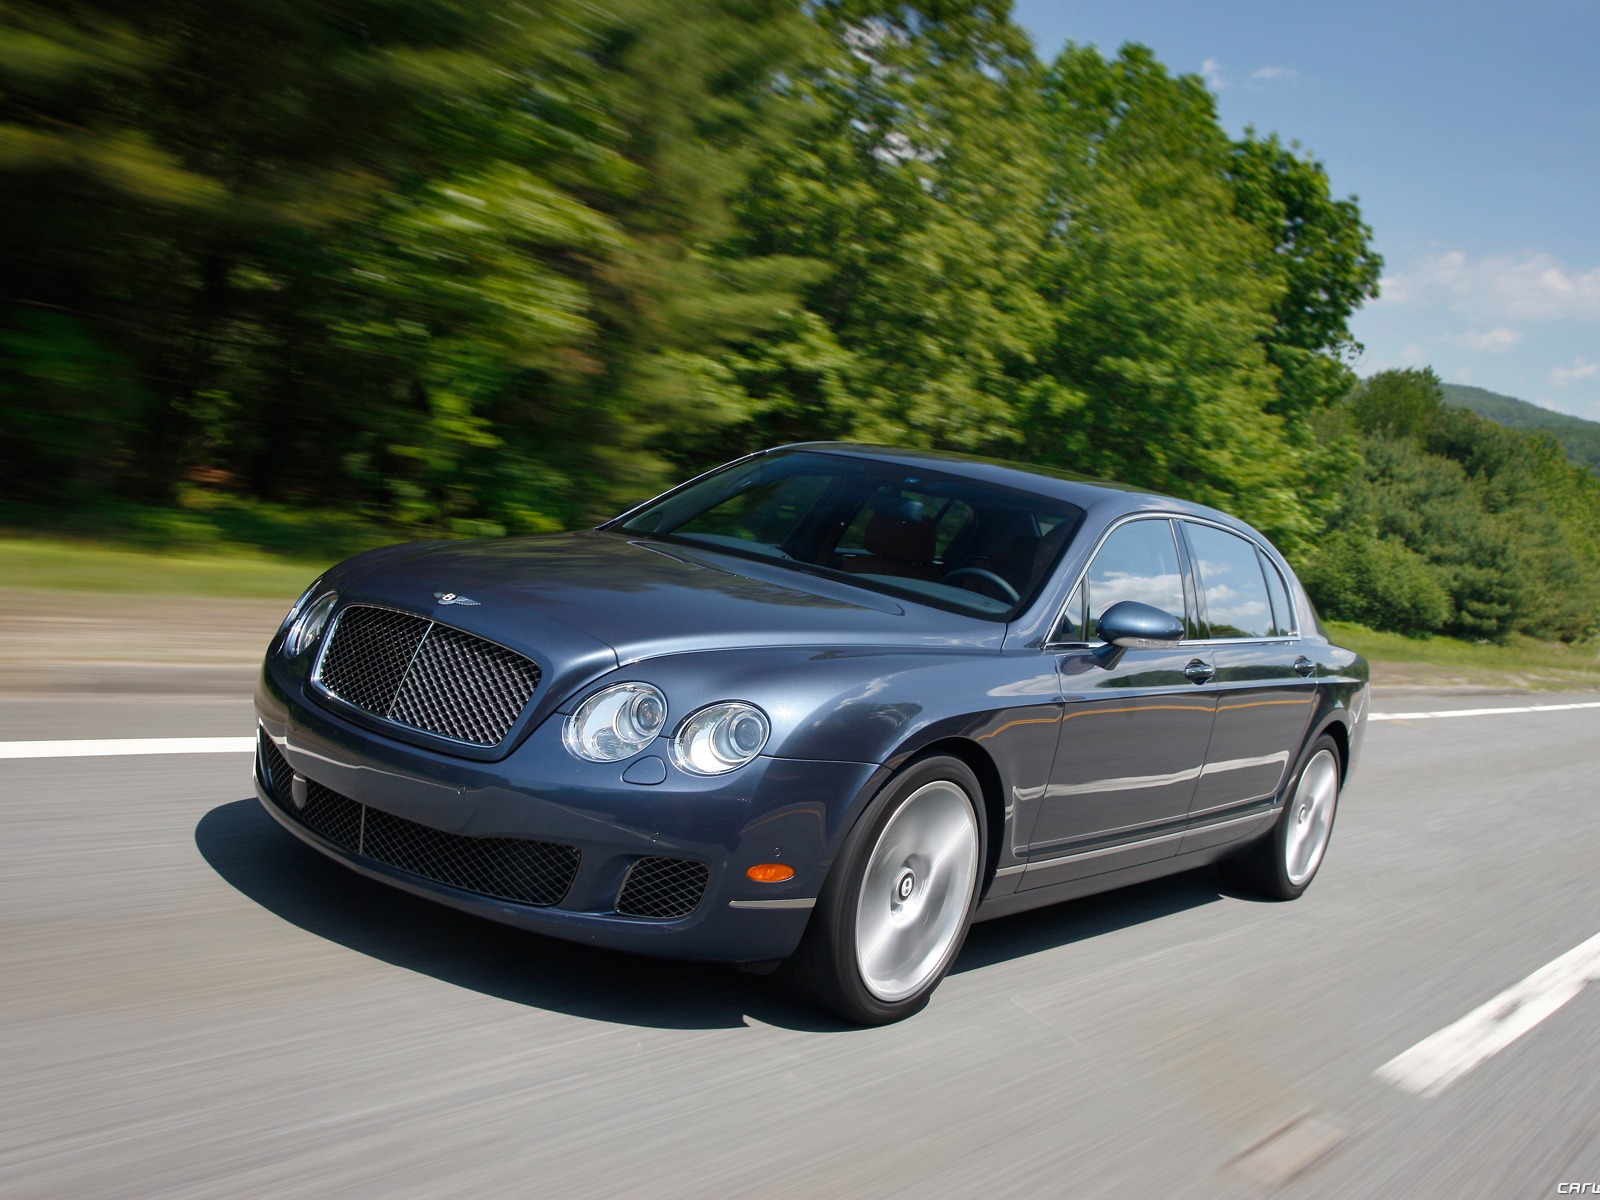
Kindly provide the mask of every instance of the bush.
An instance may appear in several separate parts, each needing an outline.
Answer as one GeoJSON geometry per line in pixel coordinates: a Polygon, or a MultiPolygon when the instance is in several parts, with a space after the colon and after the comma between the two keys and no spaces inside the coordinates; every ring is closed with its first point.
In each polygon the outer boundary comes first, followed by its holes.
{"type": "Polygon", "coordinates": [[[1452,616],[1450,593],[1426,560],[1399,541],[1342,530],[1328,537],[1301,570],[1302,580],[1323,614],[1334,619],[1360,623],[1370,627],[1419,637],[1439,630],[1452,616]]]}

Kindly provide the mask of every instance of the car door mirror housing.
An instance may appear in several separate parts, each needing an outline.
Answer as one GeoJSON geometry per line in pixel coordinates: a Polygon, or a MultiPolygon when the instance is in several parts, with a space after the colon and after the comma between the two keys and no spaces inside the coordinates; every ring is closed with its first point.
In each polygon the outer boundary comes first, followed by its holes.
{"type": "Polygon", "coordinates": [[[1111,605],[1100,617],[1096,626],[1096,633],[1107,644],[1095,653],[1102,666],[1111,669],[1127,649],[1162,649],[1182,639],[1184,631],[1182,620],[1163,610],[1140,602],[1128,600],[1111,605]]]}

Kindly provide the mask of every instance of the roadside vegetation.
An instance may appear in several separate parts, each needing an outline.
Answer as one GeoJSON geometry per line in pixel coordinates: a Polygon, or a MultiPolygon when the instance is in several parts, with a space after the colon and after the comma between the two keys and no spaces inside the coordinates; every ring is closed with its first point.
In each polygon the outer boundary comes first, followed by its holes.
{"type": "Polygon", "coordinates": [[[232,546],[185,552],[142,550],[121,542],[29,536],[0,538],[0,572],[5,588],[175,595],[194,597],[281,599],[286,607],[333,559],[289,561],[246,547],[232,546]]]}
{"type": "MultiPolygon", "coordinates": [[[[1355,200],[1339,196],[1316,157],[1271,133],[1229,134],[1202,79],[1172,73],[1145,48],[1069,48],[1044,64],[1001,3],[862,0],[358,0],[332,7],[314,0],[14,0],[0,18],[0,529],[226,559],[235,571],[194,577],[130,557],[122,577],[246,582],[245,562],[321,563],[382,540],[552,531],[587,524],[732,455],[782,441],[837,438],[968,451],[1074,469],[1220,506],[1265,529],[1297,564],[1328,615],[1400,633],[1576,643],[1594,634],[1600,611],[1600,484],[1537,434],[1508,431],[1438,402],[1438,381],[1424,371],[1356,379],[1349,316],[1377,290],[1382,265],[1355,200]]],[[[20,540],[24,577],[70,579],[73,569],[42,541],[20,540]]],[[[115,579],[85,550],[84,581],[115,579]]]]}
{"type": "Polygon", "coordinates": [[[1418,638],[1372,630],[1356,624],[1328,621],[1331,636],[1341,644],[1354,648],[1369,659],[1378,686],[1459,687],[1554,690],[1600,689],[1600,642],[1573,643],[1547,642],[1515,634],[1504,645],[1445,637],[1418,638]]]}

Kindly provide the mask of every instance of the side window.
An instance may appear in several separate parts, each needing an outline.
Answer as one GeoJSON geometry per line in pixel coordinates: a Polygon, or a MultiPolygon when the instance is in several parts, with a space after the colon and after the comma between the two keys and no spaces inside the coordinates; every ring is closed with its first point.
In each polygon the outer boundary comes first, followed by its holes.
{"type": "Polygon", "coordinates": [[[1115,530],[1101,547],[1083,580],[1087,618],[1083,640],[1095,639],[1099,619],[1106,609],[1120,601],[1131,600],[1149,604],[1183,620],[1185,613],[1184,590],[1178,553],[1170,521],[1163,519],[1134,521],[1115,530]]]}
{"type": "Polygon", "coordinates": [[[1085,585],[1081,582],[1074,590],[1063,610],[1055,631],[1049,640],[1054,643],[1073,643],[1086,641],[1084,602],[1085,585]]]}
{"type": "Polygon", "coordinates": [[[1281,576],[1273,563],[1258,551],[1264,576],[1266,580],[1273,613],[1273,636],[1293,636],[1295,623],[1286,588],[1281,576]]]}
{"type": "Polygon", "coordinates": [[[1273,611],[1255,545],[1236,535],[1213,527],[1185,522],[1185,530],[1197,568],[1204,597],[1203,607],[1211,638],[1252,638],[1273,636],[1273,611]]]}

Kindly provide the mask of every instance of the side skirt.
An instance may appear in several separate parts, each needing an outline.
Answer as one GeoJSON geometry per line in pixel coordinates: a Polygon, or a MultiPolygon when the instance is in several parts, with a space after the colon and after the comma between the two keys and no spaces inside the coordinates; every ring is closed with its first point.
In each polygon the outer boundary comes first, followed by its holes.
{"type": "Polygon", "coordinates": [[[1119,889],[1126,886],[1191,870],[1225,859],[1239,852],[1245,843],[1241,840],[1221,846],[1213,846],[1100,874],[1068,880],[982,901],[973,917],[974,923],[1005,916],[1091,895],[1119,889]]]}

